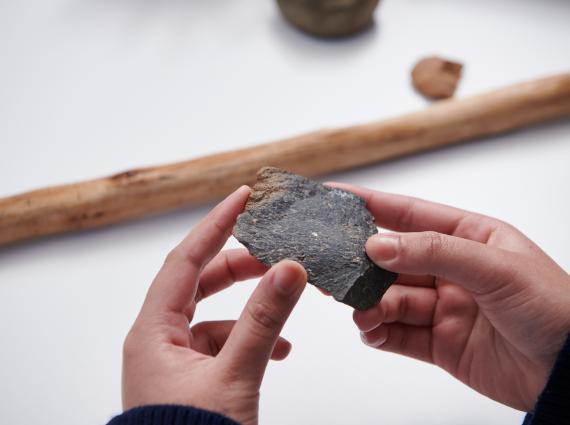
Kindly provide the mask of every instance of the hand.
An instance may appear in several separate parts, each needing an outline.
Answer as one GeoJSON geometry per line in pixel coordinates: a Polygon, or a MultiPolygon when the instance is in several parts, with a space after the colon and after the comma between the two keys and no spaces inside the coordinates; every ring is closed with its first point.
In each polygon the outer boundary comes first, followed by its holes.
{"type": "Polygon", "coordinates": [[[510,225],[488,217],[416,199],[377,192],[345,185],[334,184],[364,198],[378,225],[400,233],[376,235],[367,242],[366,249],[369,256],[379,266],[402,274],[377,306],[365,312],[354,311],[354,319],[366,344],[376,348],[405,355],[438,365],[475,390],[497,401],[517,409],[528,411],[532,409],[547,380],[549,373],[570,329],[570,276],[532,242],[510,225]]]}
{"type": "Polygon", "coordinates": [[[165,263],[153,282],[140,312],[124,343],[123,378],[123,405],[125,410],[137,406],[163,404],[183,404],[219,412],[243,424],[256,424],[258,419],[259,388],[269,359],[284,359],[292,346],[278,335],[303,291],[306,281],[305,271],[300,265],[291,261],[281,262],[266,273],[250,298],[238,321],[203,322],[189,328],[198,301],[238,281],[261,275],[267,270],[244,250],[225,251],[213,258],[222,247],[229,236],[238,214],[242,211],[249,192],[248,187],[242,187],[217,206],[166,259],[165,263]]]}

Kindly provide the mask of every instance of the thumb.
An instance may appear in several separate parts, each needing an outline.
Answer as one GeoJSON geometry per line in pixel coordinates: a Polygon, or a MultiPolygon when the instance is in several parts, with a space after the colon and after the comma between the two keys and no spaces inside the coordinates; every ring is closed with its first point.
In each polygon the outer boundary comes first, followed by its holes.
{"type": "Polygon", "coordinates": [[[430,275],[452,281],[476,295],[484,295],[493,294],[507,297],[519,290],[523,280],[516,278],[516,274],[526,268],[522,260],[517,254],[478,242],[435,232],[413,232],[398,234],[381,234],[373,236],[367,241],[366,250],[369,257],[378,265],[391,271],[415,275],[430,275]]]}
{"type": "Polygon", "coordinates": [[[241,375],[261,382],[266,367],[284,325],[304,289],[307,279],[306,273],[302,266],[292,261],[285,260],[273,267],[263,278],[247,303],[218,357],[230,370],[237,371],[241,375]]]}

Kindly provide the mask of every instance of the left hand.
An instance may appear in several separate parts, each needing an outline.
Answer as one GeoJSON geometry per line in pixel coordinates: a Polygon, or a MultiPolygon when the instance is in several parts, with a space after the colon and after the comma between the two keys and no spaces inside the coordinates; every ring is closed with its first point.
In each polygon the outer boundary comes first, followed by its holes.
{"type": "Polygon", "coordinates": [[[124,343],[123,376],[123,405],[125,410],[142,405],[173,404],[189,405],[221,413],[243,424],[256,424],[258,420],[259,388],[269,359],[284,359],[292,346],[278,335],[298,300],[306,284],[306,273],[300,265],[291,261],[281,262],[267,272],[250,298],[238,321],[203,322],[190,327],[197,303],[202,299],[229,286],[236,281],[252,278],[263,274],[267,269],[244,250],[229,250],[215,256],[229,237],[237,216],[242,211],[250,189],[243,186],[223,201],[170,253],[150,288],[142,308],[124,343]]]}

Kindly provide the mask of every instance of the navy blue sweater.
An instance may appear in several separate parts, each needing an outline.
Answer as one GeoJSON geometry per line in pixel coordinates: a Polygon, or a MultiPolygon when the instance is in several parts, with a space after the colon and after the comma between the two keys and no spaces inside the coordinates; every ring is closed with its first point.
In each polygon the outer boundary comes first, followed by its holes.
{"type": "MultiPolygon", "coordinates": [[[[527,414],[523,425],[570,425],[570,336],[569,336],[556,362],[546,386],[539,398],[533,411],[527,414]]],[[[158,406],[145,406],[132,409],[111,420],[107,425],[240,425],[233,420],[217,413],[191,407],[171,405],[162,405],[158,406]]]]}

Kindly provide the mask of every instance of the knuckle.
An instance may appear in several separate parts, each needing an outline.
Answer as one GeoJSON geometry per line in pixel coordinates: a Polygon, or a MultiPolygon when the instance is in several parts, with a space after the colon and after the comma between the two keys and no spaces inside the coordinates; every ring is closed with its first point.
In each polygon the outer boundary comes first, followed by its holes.
{"type": "Polygon", "coordinates": [[[165,264],[171,264],[176,262],[180,260],[181,256],[180,251],[178,247],[176,247],[171,250],[167,255],[164,261],[165,264]]]}
{"type": "Polygon", "coordinates": [[[408,295],[404,294],[400,297],[397,311],[397,315],[399,320],[403,320],[408,316],[409,310],[409,300],[408,295]]]}
{"type": "Polygon", "coordinates": [[[129,359],[136,355],[138,351],[138,347],[136,335],[133,330],[130,330],[125,339],[123,343],[123,359],[129,359]]]}
{"type": "Polygon", "coordinates": [[[397,219],[396,226],[399,229],[407,229],[411,227],[414,221],[414,213],[416,201],[415,199],[409,199],[408,204],[403,213],[401,213],[397,219]]]}
{"type": "Polygon", "coordinates": [[[493,235],[498,233],[508,235],[510,236],[515,235],[520,236],[524,236],[522,232],[517,228],[513,225],[503,220],[492,217],[486,216],[481,215],[478,222],[479,228],[483,228],[487,232],[487,237],[485,238],[485,242],[488,242],[493,235]]]}
{"type": "Polygon", "coordinates": [[[281,320],[279,320],[271,307],[267,304],[260,302],[255,302],[248,305],[247,311],[252,323],[252,330],[258,337],[265,338],[272,338],[276,330],[280,329],[281,325],[281,320]]]}
{"type": "Polygon", "coordinates": [[[189,249],[181,244],[171,250],[167,255],[164,262],[165,265],[170,264],[187,264],[197,270],[201,270],[203,267],[204,260],[191,249],[189,249]]]}
{"type": "Polygon", "coordinates": [[[212,220],[212,225],[213,231],[217,233],[221,237],[225,237],[231,233],[231,228],[229,229],[223,224],[218,220],[214,220],[213,222],[212,220]]]}
{"type": "Polygon", "coordinates": [[[432,260],[436,259],[440,254],[443,251],[445,242],[441,234],[433,231],[429,231],[424,233],[424,242],[428,257],[432,260]]]}
{"type": "Polygon", "coordinates": [[[184,315],[174,312],[169,312],[160,315],[157,319],[158,323],[161,323],[164,327],[169,328],[183,328],[188,326],[188,319],[184,315]]]}
{"type": "Polygon", "coordinates": [[[195,297],[194,301],[196,304],[203,300],[206,296],[203,286],[199,284],[196,289],[195,297]]]}
{"type": "Polygon", "coordinates": [[[495,220],[495,225],[496,229],[505,231],[514,234],[522,234],[522,232],[515,226],[507,222],[500,220],[495,220]]]}
{"type": "Polygon", "coordinates": [[[410,350],[410,344],[409,333],[402,330],[399,333],[398,340],[397,344],[402,352],[409,352],[410,350]]]}
{"type": "MultiPolygon", "coordinates": [[[[382,298],[380,304],[380,308],[376,311],[378,311],[377,321],[380,325],[382,322],[389,323],[396,321],[399,318],[397,317],[398,311],[397,300],[396,296],[392,295],[388,294],[382,298]]],[[[392,290],[392,294],[395,292],[392,290]]]]}

